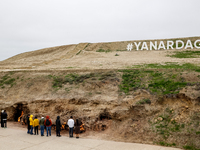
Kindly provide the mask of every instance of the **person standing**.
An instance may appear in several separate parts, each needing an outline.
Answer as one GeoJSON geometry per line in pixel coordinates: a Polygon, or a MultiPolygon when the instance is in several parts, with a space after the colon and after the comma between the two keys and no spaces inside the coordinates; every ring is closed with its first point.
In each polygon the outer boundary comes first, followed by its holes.
{"type": "Polygon", "coordinates": [[[50,137],[51,135],[51,128],[52,122],[50,118],[48,117],[50,116],[46,116],[46,118],[44,122],[44,125],[46,126],[47,138],[48,136],[48,132],[50,137]]]}
{"type": "Polygon", "coordinates": [[[33,118],[32,120],[33,116],[34,115],[30,115],[30,116],[29,120],[31,129],[30,134],[33,135],[33,118]]]}
{"type": "Polygon", "coordinates": [[[39,122],[41,132],[41,136],[44,136],[44,121],[45,121],[44,117],[41,117],[40,121],[39,122]]]}
{"type": "Polygon", "coordinates": [[[76,138],[79,138],[80,130],[80,126],[81,124],[79,120],[77,119],[76,118],[75,126],[75,130],[76,138]]]}
{"type": "Polygon", "coordinates": [[[31,128],[29,118],[30,118],[30,114],[28,114],[26,118],[27,126],[27,130],[28,128],[27,134],[30,134],[30,130],[31,128]]]}
{"type": "Polygon", "coordinates": [[[73,117],[72,115],[68,121],[69,131],[69,137],[71,137],[72,139],[73,135],[73,131],[74,123],[73,117]]]}
{"type": "Polygon", "coordinates": [[[3,120],[4,128],[7,128],[7,115],[6,110],[4,110],[3,115],[3,120]]]}
{"type": "Polygon", "coordinates": [[[36,132],[38,136],[38,132],[39,120],[37,118],[37,116],[36,116],[33,122],[34,132],[36,136],[36,132]]]}
{"type": "Polygon", "coordinates": [[[4,110],[2,110],[1,113],[1,126],[3,129],[4,125],[3,120],[3,116],[4,110]]]}
{"type": "Polygon", "coordinates": [[[61,129],[61,127],[60,116],[57,116],[56,125],[56,136],[61,137],[60,133],[61,129]]]}

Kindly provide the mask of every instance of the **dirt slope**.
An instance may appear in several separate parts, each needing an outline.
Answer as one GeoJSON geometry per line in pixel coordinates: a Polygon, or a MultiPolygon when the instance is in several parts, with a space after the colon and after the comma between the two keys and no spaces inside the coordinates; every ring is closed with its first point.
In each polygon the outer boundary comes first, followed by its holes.
{"type": "MultiPolygon", "coordinates": [[[[125,41],[123,42],[97,43],[82,43],[75,45],[71,45],[61,46],[43,49],[35,51],[25,53],[14,56],[4,61],[0,61],[0,69],[4,70],[7,69],[15,69],[13,70],[22,69],[44,70],[55,69],[59,69],[64,70],[69,69],[73,70],[80,69],[114,69],[130,67],[130,66],[138,64],[153,63],[176,62],[184,63],[183,62],[195,63],[199,64],[200,60],[199,58],[193,58],[181,59],[168,57],[168,54],[178,50],[157,50],[159,51],[151,50],[153,51],[142,50],[136,51],[134,46],[132,51],[126,51],[127,44],[136,42],[134,41],[125,41]],[[117,52],[119,56],[115,56],[117,52]]],[[[200,37],[193,37],[191,38],[182,38],[181,40],[185,42],[189,39],[193,42],[200,37]]],[[[166,45],[166,41],[170,40],[174,41],[178,39],[162,39],[166,45]]],[[[135,41],[138,42],[146,42],[149,46],[149,41],[155,41],[153,40],[148,40],[144,41],[135,41]]],[[[162,41],[160,40],[156,40],[157,42],[162,41]]],[[[177,51],[183,51],[183,49],[177,51]]],[[[195,51],[198,49],[192,49],[195,51]]]]}

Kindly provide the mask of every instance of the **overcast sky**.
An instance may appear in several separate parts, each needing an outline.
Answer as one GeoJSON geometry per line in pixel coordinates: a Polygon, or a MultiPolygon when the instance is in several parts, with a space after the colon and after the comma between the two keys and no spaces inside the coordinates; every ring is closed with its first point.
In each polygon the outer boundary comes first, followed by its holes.
{"type": "Polygon", "coordinates": [[[172,38],[181,37],[200,36],[200,0],[0,0],[0,61],[20,53],[49,47],[87,42],[93,43],[100,42],[106,42],[149,39],[172,38]]]}

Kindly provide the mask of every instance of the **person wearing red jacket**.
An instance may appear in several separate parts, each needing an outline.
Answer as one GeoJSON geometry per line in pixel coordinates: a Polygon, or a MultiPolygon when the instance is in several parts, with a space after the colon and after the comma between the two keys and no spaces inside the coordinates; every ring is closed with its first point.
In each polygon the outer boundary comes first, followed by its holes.
{"type": "Polygon", "coordinates": [[[46,118],[44,122],[45,127],[46,126],[47,137],[48,137],[48,133],[49,131],[49,136],[51,136],[51,128],[52,122],[50,118],[48,117],[50,116],[46,116],[46,118]]]}

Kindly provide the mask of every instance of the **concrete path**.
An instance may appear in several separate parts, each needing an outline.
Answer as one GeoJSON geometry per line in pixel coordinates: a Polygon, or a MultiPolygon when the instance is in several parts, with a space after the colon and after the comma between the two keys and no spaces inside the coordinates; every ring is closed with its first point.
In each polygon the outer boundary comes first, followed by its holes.
{"type": "Polygon", "coordinates": [[[42,137],[39,135],[31,135],[27,134],[24,130],[13,129],[9,128],[6,129],[0,128],[0,150],[46,150],[44,149],[51,150],[102,150],[181,150],[179,149],[166,147],[156,146],[141,144],[130,143],[118,142],[99,140],[90,139],[86,139],[80,138],[81,139],[72,138],[66,137],[68,136],[56,137],[57,136],[53,135],[50,137],[45,137],[47,136],[42,137]]]}

